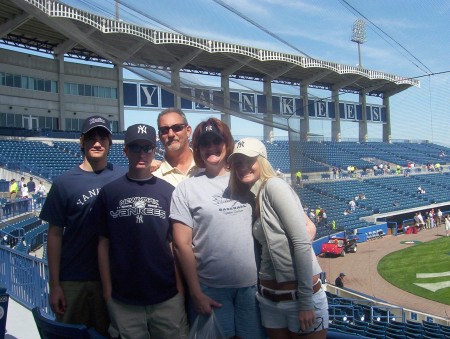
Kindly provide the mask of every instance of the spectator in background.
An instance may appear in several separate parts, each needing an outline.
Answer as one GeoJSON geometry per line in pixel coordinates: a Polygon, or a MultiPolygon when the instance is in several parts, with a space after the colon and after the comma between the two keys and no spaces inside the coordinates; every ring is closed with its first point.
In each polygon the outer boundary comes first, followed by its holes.
{"type": "Polygon", "coordinates": [[[98,239],[95,228],[95,224],[90,222],[88,216],[92,205],[101,187],[125,173],[124,169],[119,168],[107,162],[107,156],[112,143],[112,134],[109,121],[101,116],[91,116],[84,121],[80,138],[80,143],[83,159],[81,164],[64,173],[55,179],[47,197],[40,215],[41,219],[49,223],[47,246],[49,274],[50,300],[50,305],[58,321],[73,324],[83,324],[89,327],[93,327],[101,334],[106,336],[109,324],[109,320],[103,296],[98,268],[97,251],[97,245],[98,239]]]}
{"type": "Polygon", "coordinates": [[[436,215],[436,220],[437,218],[436,222],[438,226],[439,225],[441,224],[443,220],[442,221],[443,214],[441,210],[439,209],[438,208],[436,215]]]}
{"type": "Polygon", "coordinates": [[[315,222],[318,223],[320,219],[321,214],[321,210],[322,210],[320,206],[317,206],[315,210],[315,222]]]}
{"type": "Polygon", "coordinates": [[[336,179],[337,173],[337,168],[335,167],[332,168],[333,175],[333,179],[336,179]]]}
{"type": "Polygon", "coordinates": [[[321,212],[321,217],[320,224],[321,226],[325,226],[325,228],[328,224],[327,215],[325,210],[323,208],[321,212]]]}
{"type": "Polygon", "coordinates": [[[38,186],[36,190],[36,193],[41,197],[45,197],[46,195],[46,188],[44,184],[43,185],[43,181],[40,181],[38,186]]]}
{"type": "Polygon", "coordinates": [[[445,224],[446,234],[447,238],[449,236],[450,228],[450,215],[447,214],[445,217],[445,224]]]}
{"type": "Polygon", "coordinates": [[[10,201],[14,201],[16,199],[18,191],[18,185],[15,179],[11,179],[10,185],[9,188],[9,197],[10,201]]]}
{"type": "Polygon", "coordinates": [[[430,222],[430,228],[434,228],[436,226],[435,223],[435,214],[434,209],[431,209],[428,213],[428,218],[430,222]]]}
{"type": "Polygon", "coordinates": [[[159,168],[153,172],[154,176],[164,179],[175,187],[182,181],[187,178],[194,176],[201,171],[195,164],[192,151],[189,145],[189,138],[192,132],[192,128],[188,123],[185,115],[183,111],[174,107],[163,110],[159,115],[157,120],[159,137],[165,148],[165,154],[164,159],[159,168]]]}
{"type": "Polygon", "coordinates": [[[299,185],[300,185],[302,177],[302,174],[300,170],[299,169],[296,173],[296,184],[299,185]]]}
{"type": "Polygon", "coordinates": [[[171,246],[171,229],[169,219],[171,195],[175,187],[164,180],[153,176],[151,170],[151,164],[155,155],[156,143],[156,132],[152,126],[141,124],[136,124],[128,127],[125,136],[124,152],[128,159],[129,167],[127,174],[103,186],[92,208],[91,217],[99,229],[98,259],[103,291],[111,321],[109,332],[113,338],[183,338],[187,336],[187,322],[181,284],[177,278],[171,246]]]}
{"type": "Polygon", "coordinates": [[[356,208],[356,204],[354,200],[353,199],[349,201],[348,206],[350,211],[353,212],[354,212],[356,208]]]}
{"type": "Polygon", "coordinates": [[[28,198],[28,188],[26,183],[23,183],[22,190],[22,198],[28,198]]]}
{"type": "Polygon", "coordinates": [[[23,197],[22,191],[23,187],[23,186],[25,183],[25,178],[23,177],[21,177],[21,179],[18,183],[18,193],[20,193],[20,196],[23,197]]]}
{"type": "Polygon", "coordinates": [[[344,288],[344,278],[346,275],[344,273],[340,273],[338,277],[335,280],[335,286],[342,288],[344,288]]]}
{"type": "Polygon", "coordinates": [[[422,212],[416,212],[415,217],[414,215],[414,220],[415,220],[417,225],[420,231],[425,225],[425,221],[424,223],[423,217],[421,213],[422,212]]]}
{"type": "Polygon", "coordinates": [[[311,209],[308,214],[308,216],[311,220],[311,221],[315,222],[316,221],[316,217],[315,210],[313,209],[311,209]]]}
{"type": "Polygon", "coordinates": [[[37,198],[34,199],[36,204],[36,208],[41,208],[46,196],[46,187],[44,186],[43,181],[40,181],[38,187],[37,185],[36,192],[37,198]]]}
{"type": "Polygon", "coordinates": [[[34,181],[33,182],[33,177],[30,177],[28,184],[27,182],[28,193],[30,197],[31,199],[35,193],[36,189],[36,185],[34,181]]]}
{"type": "Polygon", "coordinates": [[[332,220],[331,227],[332,230],[335,231],[337,229],[336,220],[332,220]]]}

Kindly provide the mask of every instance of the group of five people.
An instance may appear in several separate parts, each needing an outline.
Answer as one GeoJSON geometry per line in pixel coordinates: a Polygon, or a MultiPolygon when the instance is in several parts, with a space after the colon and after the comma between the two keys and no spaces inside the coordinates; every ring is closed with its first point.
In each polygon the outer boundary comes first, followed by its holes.
{"type": "Polygon", "coordinates": [[[197,316],[214,313],[226,337],[245,338],[293,338],[306,335],[311,338],[325,338],[328,325],[327,299],[319,278],[321,270],[311,246],[315,233],[315,226],[306,216],[297,195],[288,183],[278,177],[268,161],[265,147],[258,139],[246,138],[235,143],[228,126],[218,119],[210,118],[202,122],[192,131],[182,110],[170,108],[161,112],[157,119],[158,133],[151,125],[139,124],[129,126],[125,134],[124,154],[128,157],[128,172],[107,162],[107,155],[112,144],[112,136],[108,120],[98,116],[87,118],[83,126],[80,142],[84,156],[82,164],[63,174],[54,181],[39,217],[49,222],[47,249],[50,278],[50,304],[58,320],[69,323],[83,323],[112,338],[182,338],[188,335],[188,323],[192,324],[197,316]],[[165,157],[157,170],[153,167],[156,150],[157,134],[165,149],[165,157]]]}

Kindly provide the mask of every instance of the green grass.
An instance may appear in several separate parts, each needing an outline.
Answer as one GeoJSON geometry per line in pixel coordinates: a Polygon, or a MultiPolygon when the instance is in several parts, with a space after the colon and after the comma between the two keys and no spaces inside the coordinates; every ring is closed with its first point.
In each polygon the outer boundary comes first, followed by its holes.
{"type": "Polygon", "coordinates": [[[416,273],[440,273],[450,271],[450,237],[442,237],[436,240],[416,245],[404,245],[411,246],[404,249],[390,254],[384,257],[379,263],[377,268],[380,275],[387,281],[401,289],[416,295],[445,304],[450,305],[450,287],[440,289],[434,292],[418,286],[413,283],[433,283],[446,281],[450,281],[450,276],[427,278],[417,278],[416,273]]]}

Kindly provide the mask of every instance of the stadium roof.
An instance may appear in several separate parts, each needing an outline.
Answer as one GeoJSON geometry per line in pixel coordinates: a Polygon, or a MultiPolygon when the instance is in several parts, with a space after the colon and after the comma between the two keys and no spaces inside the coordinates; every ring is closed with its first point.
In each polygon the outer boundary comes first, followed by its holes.
{"type": "Polygon", "coordinates": [[[57,55],[63,54],[80,59],[144,67],[148,69],[173,70],[219,76],[223,74],[236,78],[262,81],[266,79],[274,82],[295,85],[306,84],[310,87],[330,90],[337,89],[345,92],[358,93],[362,91],[369,95],[378,96],[393,95],[413,86],[419,86],[419,81],[368,69],[309,58],[304,56],[283,53],[188,36],[175,33],[155,30],[96,15],[52,0],[0,0],[0,34],[4,44],[12,45],[57,55]]]}

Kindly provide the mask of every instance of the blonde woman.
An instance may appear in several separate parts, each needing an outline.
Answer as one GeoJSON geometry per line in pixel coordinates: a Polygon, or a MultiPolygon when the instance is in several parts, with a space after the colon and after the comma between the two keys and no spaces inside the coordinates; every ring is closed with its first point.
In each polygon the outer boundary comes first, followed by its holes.
{"type": "Polygon", "coordinates": [[[261,246],[259,277],[259,291],[257,296],[260,306],[262,322],[270,338],[326,338],[328,323],[328,306],[325,293],[321,288],[319,276],[321,269],[312,251],[307,219],[300,201],[294,190],[283,180],[278,178],[267,158],[266,148],[258,139],[246,138],[238,142],[233,153],[228,160],[231,167],[230,188],[234,198],[245,195],[250,191],[256,196],[256,203],[253,227],[253,235],[261,246]]]}

